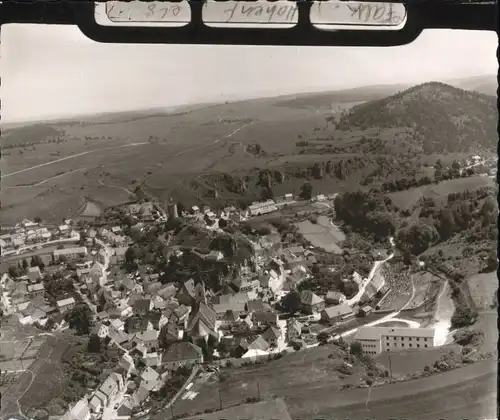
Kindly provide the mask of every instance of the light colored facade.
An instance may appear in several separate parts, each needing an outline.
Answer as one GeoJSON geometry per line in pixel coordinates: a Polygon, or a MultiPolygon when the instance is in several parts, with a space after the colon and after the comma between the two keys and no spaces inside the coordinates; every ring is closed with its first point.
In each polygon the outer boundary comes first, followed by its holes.
{"type": "Polygon", "coordinates": [[[34,284],[27,287],[30,299],[33,299],[37,297],[43,297],[45,292],[45,289],[43,283],[36,283],[38,284],[34,284]]]}
{"type": "Polygon", "coordinates": [[[278,210],[278,208],[273,200],[269,200],[265,202],[254,203],[251,205],[249,207],[250,214],[253,216],[265,214],[278,210]]]}
{"type": "Polygon", "coordinates": [[[375,355],[387,351],[393,351],[413,349],[423,349],[435,347],[436,343],[435,338],[435,329],[429,328],[393,327],[380,327],[375,326],[371,327],[362,327],[358,329],[354,339],[360,343],[364,352],[371,355],[375,355]]]}
{"type": "Polygon", "coordinates": [[[63,313],[64,313],[70,310],[74,307],[76,303],[73,297],[70,298],[65,299],[58,301],[57,302],[57,306],[60,312],[63,313]]]}
{"type": "Polygon", "coordinates": [[[54,250],[54,254],[53,252],[55,262],[56,261],[59,261],[61,257],[65,257],[67,259],[73,259],[87,255],[87,248],[85,247],[75,247],[73,248],[66,248],[54,250]]]}

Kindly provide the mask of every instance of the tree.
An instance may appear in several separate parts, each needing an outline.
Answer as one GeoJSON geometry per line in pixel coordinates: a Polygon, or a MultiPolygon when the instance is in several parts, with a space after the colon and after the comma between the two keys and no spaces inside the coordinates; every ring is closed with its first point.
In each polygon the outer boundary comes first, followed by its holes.
{"type": "Polygon", "coordinates": [[[476,320],[477,315],[472,309],[468,308],[457,307],[451,319],[451,324],[453,328],[460,328],[469,326],[473,324],[476,320]]]}
{"type": "Polygon", "coordinates": [[[26,271],[29,266],[29,265],[26,259],[23,259],[22,262],[22,266],[23,270],[25,270],[26,271]]]}
{"type": "Polygon", "coordinates": [[[327,332],[323,331],[319,333],[318,332],[317,338],[318,342],[323,345],[327,343],[330,336],[327,332]]]}
{"type": "Polygon", "coordinates": [[[10,277],[14,278],[22,276],[22,269],[18,268],[20,267],[16,267],[10,266],[8,270],[8,273],[10,277]]]}
{"type": "Polygon", "coordinates": [[[36,255],[32,257],[30,264],[31,267],[39,267],[42,271],[45,266],[43,262],[43,261],[39,255],[36,255]]]}
{"type": "Polygon", "coordinates": [[[85,335],[90,333],[92,322],[92,316],[90,310],[87,305],[81,304],[74,307],[66,316],[66,320],[68,323],[70,328],[75,329],[78,335],[85,335]]]}
{"type": "Polygon", "coordinates": [[[125,261],[128,263],[133,263],[136,259],[138,257],[136,249],[133,247],[129,247],[126,251],[124,257],[125,255],[125,261]]]}
{"type": "Polygon", "coordinates": [[[359,356],[363,354],[363,351],[361,343],[357,341],[355,341],[351,343],[350,348],[350,353],[356,356],[359,356]]]}
{"type": "Polygon", "coordinates": [[[41,224],[42,220],[40,216],[36,216],[34,219],[34,222],[39,224],[40,222],[41,224]]]}
{"type": "Polygon", "coordinates": [[[295,291],[292,291],[286,295],[281,301],[281,305],[284,309],[290,313],[294,313],[300,310],[301,304],[301,297],[299,292],[295,291]]]}
{"type": "Polygon", "coordinates": [[[439,233],[442,241],[449,239],[455,232],[456,227],[455,220],[453,214],[451,210],[447,208],[442,211],[440,217],[439,233]]]}
{"type": "Polygon", "coordinates": [[[301,190],[301,191],[299,195],[303,200],[310,200],[312,197],[313,189],[312,185],[308,182],[306,182],[302,185],[301,190]]]}
{"type": "Polygon", "coordinates": [[[89,353],[100,353],[101,351],[101,341],[100,337],[96,334],[91,334],[89,338],[88,344],[88,348],[87,349],[89,353]]]}
{"type": "Polygon", "coordinates": [[[218,225],[220,229],[225,229],[223,228],[227,227],[228,223],[226,220],[221,218],[220,220],[219,218],[218,225]]]}

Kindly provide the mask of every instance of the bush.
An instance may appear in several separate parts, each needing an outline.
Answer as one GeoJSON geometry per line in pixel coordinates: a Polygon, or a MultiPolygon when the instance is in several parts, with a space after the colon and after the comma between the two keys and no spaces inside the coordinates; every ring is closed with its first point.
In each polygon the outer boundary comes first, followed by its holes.
{"type": "Polygon", "coordinates": [[[473,310],[469,308],[465,308],[457,307],[451,319],[452,328],[460,328],[469,326],[475,323],[477,317],[477,313],[473,311],[473,310]]]}
{"type": "Polygon", "coordinates": [[[350,348],[350,353],[354,355],[359,356],[363,354],[362,346],[360,342],[354,341],[356,342],[351,343],[350,348]]]}

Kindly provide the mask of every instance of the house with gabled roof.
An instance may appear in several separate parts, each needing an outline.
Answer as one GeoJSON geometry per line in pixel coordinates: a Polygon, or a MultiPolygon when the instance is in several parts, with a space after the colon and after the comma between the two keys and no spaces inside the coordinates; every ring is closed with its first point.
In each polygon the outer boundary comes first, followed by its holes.
{"type": "Polygon", "coordinates": [[[134,314],[139,315],[147,315],[153,308],[154,304],[152,300],[150,299],[138,299],[133,302],[133,310],[134,314]]]}
{"type": "Polygon", "coordinates": [[[262,337],[265,341],[269,343],[271,347],[275,347],[277,345],[278,341],[281,337],[281,330],[278,328],[271,326],[262,334],[262,337]]]}
{"type": "Polygon", "coordinates": [[[157,388],[159,384],[159,380],[160,376],[157,371],[153,369],[150,367],[146,367],[139,377],[140,377],[140,387],[142,387],[148,390],[148,391],[152,391],[156,389],[157,388]]]}
{"type": "Polygon", "coordinates": [[[203,363],[203,353],[201,348],[189,342],[178,342],[172,344],[164,353],[162,359],[162,364],[168,369],[176,369],[181,366],[192,366],[196,364],[203,363]]]}
{"type": "Polygon", "coordinates": [[[217,320],[220,320],[225,317],[226,313],[229,311],[238,316],[242,315],[246,313],[246,304],[238,302],[230,302],[225,304],[219,304],[213,305],[213,310],[215,311],[217,320]]]}
{"type": "Polygon", "coordinates": [[[325,308],[321,313],[321,319],[326,322],[334,323],[343,321],[353,317],[355,315],[350,306],[343,302],[342,304],[325,308]]]}
{"type": "Polygon", "coordinates": [[[252,320],[255,326],[259,327],[266,326],[272,326],[277,327],[278,325],[279,316],[276,312],[272,311],[259,311],[252,314],[252,320]]]}
{"type": "Polygon", "coordinates": [[[142,344],[146,348],[148,352],[152,352],[156,351],[159,347],[158,338],[160,333],[156,330],[149,330],[136,333],[134,338],[134,342],[142,344]]]}
{"type": "Polygon", "coordinates": [[[343,293],[336,291],[329,291],[327,294],[325,299],[327,304],[336,305],[343,303],[346,299],[346,297],[343,293]]]}
{"type": "Polygon", "coordinates": [[[248,351],[254,350],[265,351],[269,350],[270,346],[270,345],[263,337],[259,335],[255,339],[251,340],[247,340],[249,343],[248,347],[248,351]]]}
{"type": "Polygon", "coordinates": [[[32,285],[29,285],[27,288],[30,299],[34,299],[38,297],[43,298],[45,293],[45,288],[43,283],[36,283],[32,285]]]}
{"type": "Polygon", "coordinates": [[[321,312],[325,307],[325,303],[323,299],[318,296],[314,293],[308,290],[304,290],[300,293],[301,301],[301,307],[302,311],[308,314],[313,314],[321,312]]]}
{"type": "Polygon", "coordinates": [[[252,314],[256,312],[268,312],[272,310],[270,305],[266,303],[261,299],[255,299],[251,300],[246,303],[246,307],[247,313],[252,314]]]}
{"type": "Polygon", "coordinates": [[[210,335],[214,338],[218,339],[218,335],[216,331],[216,314],[214,310],[203,303],[200,303],[196,309],[192,312],[191,316],[188,321],[186,329],[187,333],[194,339],[198,339],[202,338],[207,340],[210,335]]]}

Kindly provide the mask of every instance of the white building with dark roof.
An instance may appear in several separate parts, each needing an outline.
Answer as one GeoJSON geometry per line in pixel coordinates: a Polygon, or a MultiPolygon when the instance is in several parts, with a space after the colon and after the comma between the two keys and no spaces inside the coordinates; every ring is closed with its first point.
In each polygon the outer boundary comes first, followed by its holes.
{"type": "Polygon", "coordinates": [[[384,327],[370,326],[368,327],[360,327],[355,334],[355,340],[360,343],[364,352],[371,355],[375,355],[387,351],[393,351],[413,349],[422,349],[436,347],[436,338],[435,329],[431,328],[390,327],[384,327]]]}

